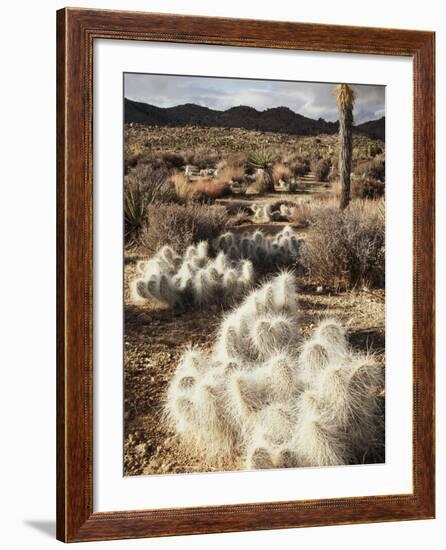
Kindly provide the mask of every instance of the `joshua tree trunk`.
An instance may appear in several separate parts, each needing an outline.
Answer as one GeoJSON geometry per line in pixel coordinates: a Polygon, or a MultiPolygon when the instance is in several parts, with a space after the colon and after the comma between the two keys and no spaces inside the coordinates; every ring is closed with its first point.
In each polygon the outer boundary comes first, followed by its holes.
{"type": "Polygon", "coordinates": [[[350,179],[352,155],[352,138],[353,110],[355,95],[353,90],[347,83],[336,86],[335,92],[337,99],[339,114],[339,171],[342,185],[340,205],[340,209],[345,209],[348,205],[350,201],[350,179]]]}

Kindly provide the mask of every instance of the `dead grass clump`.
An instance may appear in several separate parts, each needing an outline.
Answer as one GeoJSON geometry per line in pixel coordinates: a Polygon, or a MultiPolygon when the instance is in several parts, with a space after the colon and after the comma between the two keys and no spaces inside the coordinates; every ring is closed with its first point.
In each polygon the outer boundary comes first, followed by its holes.
{"type": "Polygon", "coordinates": [[[308,227],[312,219],[313,214],[312,209],[308,203],[304,202],[295,203],[290,209],[289,220],[292,226],[303,228],[308,227]]]}
{"type": "Polygon", "coordinates": [[[187,164],[196,166],[200,169],[212,168],[216,166],[220,159],[220,155],[214,150],[210,149],[206,147],[199,147],[193,150],[187,151],[184,155],[187,164]]]}
{"type": "Polygon", "coordinates": [[[161,154],[161,159],[165,166],[169,168],[181,168],[185,163],[184,157],[181,154],[177,153],[167,152],[165,152],[161,154]]]}
{"type": "Polygon", "coordinates": [[[245,176],[245,171],[243,166],[234,164],[226,164],[224,167],[218,170],[216,178],[219,181],[228,183],[232,182],[243,183],[245,176]]]}
{"type": "Polygon", "coordinates": [[[245,212],[247,211],[242,208],[240,208],[233,212],[230,216],[227,223],[228,227],[234,227],[242,225],[248,223],[250,219],[249,213],[245,212]]]}
{"type": "Polygon", "coordinates": [[[331,162],[327,159],[319,159],[317,160],[313,160],[311,164],[311,169],[315,175],[316,179],[319,181],[327,181],[330,172],[331,162]]]}
{"type": "Polygon", "coordinates": [[[177,199],[183,202],[187,202],[193,199],[195,194],[195,191],[190,182],[188,178],[182,173],[177,172],[171,178],[177,199]]]}
{"type": "Polygon", "coordinates": [[[383,288],[385,280],[384,272],[385,268],[385,238],[384,221],[376,208],[372,205],[366,204],[376,201],[363,201],[353,203],[343,212],[339,208],[322,205],[319,213],[314,209],[310,235],[303,248],[301,262],[313,282],[332,288],[350,288],[360,285],[371,287],[383,288]]]}
{"type": "Polygon", "coordinates": [[[291,178],[292,174],[291,170],[289,167],[282,163],[277,163],[273,168],[273,174],[274,184],[278,184],[280,180],[287,181],[291,178]]]}
{"type": "Polygon", "coordinates": [[[293,156],[287,161],[287,165],[288,165],[291,171],[293,176],[297,177],[301,177],[305,175],[309,172],[310,168],[308,161],[302,158],[297,156],[293,156]]]}
{"type": "Polygon", "coordinates": [[[227,210],[222,206],[193,203],[182,204],[164,204],[148,207],[146,221],[142,231],[141,240],[141,248],[147,253],[153,253],[159,249],[161,245],[168,245],[178,250],[182,250],[192,244],[217,237],[224,229],[228,220],[227,210]]]}
{"type": "Polygon", "coordinates": [[[384,182],[374,178],[366,176],[361,176],[363,177],[353,179],[351,184],[351,188],[352,196],[356,198],[363,199],[377,199],[384,196],[385,192],[385,184],[384,182]]]}
{"type": "Polygon", "coordinates": [[[214,200],[230,194],[231,190],[230,187],[229,182],[223,180],[215,179],[200,178],[190,184],[191,188],[193,191],[194,195],[200,197],[204,199],[214,200]]]}
{"type": "Polygon", "coordinates": [[[355,175],[356,175],[362,178],[371,178],[383,182],[385,181],[385,161],[383,157],[377,157],[372,160],[357,163],[354,171],[355,175]]]}

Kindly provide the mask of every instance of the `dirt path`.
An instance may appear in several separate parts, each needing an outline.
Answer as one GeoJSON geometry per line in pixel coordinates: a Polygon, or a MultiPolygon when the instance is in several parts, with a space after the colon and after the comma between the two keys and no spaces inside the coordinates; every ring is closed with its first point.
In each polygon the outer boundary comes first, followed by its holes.
{"type": "Polygon", "coordinates": [[[318,181],[313,173],[308,174],[297,179],[305,184],[305,189],[296,193],[290,193],[286,191],[280,191],[277,187],[274,193],[265,193],[261,195],[254,194],[248,195],[234,195],[228,198],[217,199],[216,203],[234,209],[238,207],[243,208],[249,207],[255,204],[261,206],[279,201],[288,201],[296,203],[308,201],[310,199],[330,194],[327,182],[318,181]]]}

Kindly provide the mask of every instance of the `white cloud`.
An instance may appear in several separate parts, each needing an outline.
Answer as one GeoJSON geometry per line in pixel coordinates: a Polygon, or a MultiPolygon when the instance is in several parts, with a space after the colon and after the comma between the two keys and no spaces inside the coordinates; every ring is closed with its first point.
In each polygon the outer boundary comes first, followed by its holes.
{"type": "MultiPolygon", "coordinates": [[[[194,103],[214,109],[225,110],[233,106],[246,105],[262,110],[274,107],[285,106],[300,114],[312,118],[322,118],[332,121],[337,120],[337,108],[333,92],[334,83],[317,83],[259,80],[179,76],[167,75],[151,75],[130,73],[125,75],[125,96],[131,99],[163,107],[168,107],[188,103],[194,103]]],[[[354,114],[356,124],[383,116],[385,111],[385,86],[355,85],[357,96],[354,114]]]]}

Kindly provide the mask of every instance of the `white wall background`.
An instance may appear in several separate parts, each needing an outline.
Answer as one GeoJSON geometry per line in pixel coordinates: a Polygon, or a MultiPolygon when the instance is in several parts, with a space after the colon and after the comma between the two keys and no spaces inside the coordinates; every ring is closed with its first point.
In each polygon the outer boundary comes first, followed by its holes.
{"type": "MultiPolygon", "coordinates": [[[[1,370],[0,401],[2,426],[1,433],[0,475],[1,543],[7,549],[23,548],[44,549],[57,546],[54,537],[55,501],[55,10],[67,4],[50,0],[38,2],[11,2],[2,4],[0,118],[1,138],[1,289],[1,370]]],[[[433,30],[437,32],[437,190],[438,281],[445,278],[446,218],[442,213],[446,207],[445,166],[442,153],[446,146],[446,13],[443,2],[428,0],[423,2],[376,0],[369,2],[320,0],[316,2],[227,0],[219,4],[206,0],[74,0],[76,6],[241,17],[433,30]]],[[[409,550],[422,547],[433,549],[444,547],[446,531],[446,377],[444,372],[446,357],[445,339],[441,337],[446,321],[446,296],[444,285],[437,290],[437,331],[439,335],[437,359],[438,406],[437,411],[437,520],[429,521],[317,528],[179,538],[108,542],[101,543],[101,548],[141,548],[149,546],[156,549],[248,547],[294,548],[299,547],[346,549],[360,546],[362,550],[396,546],[409,550]]]]}

